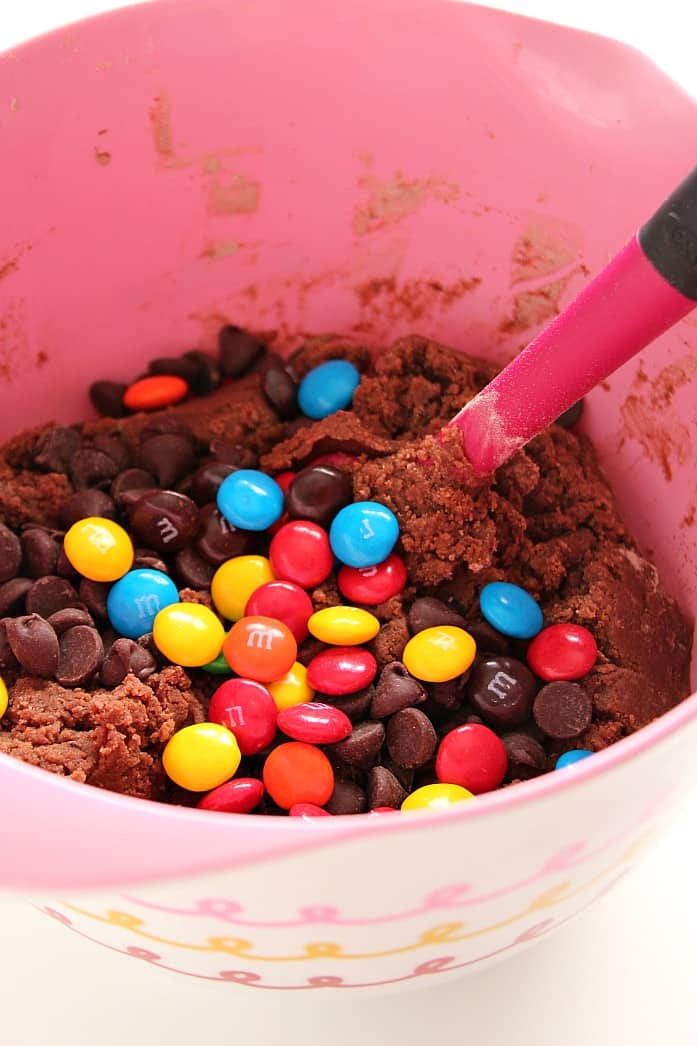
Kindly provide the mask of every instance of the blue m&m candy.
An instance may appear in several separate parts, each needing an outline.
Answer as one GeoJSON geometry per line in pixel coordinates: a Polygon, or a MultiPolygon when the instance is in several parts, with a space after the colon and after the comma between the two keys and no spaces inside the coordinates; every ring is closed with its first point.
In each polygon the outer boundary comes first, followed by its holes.
{"type": "Polygon", "coordinates": [[[581,749],[567,751],[558,757],[554,768],[558,770],[575,764],[585,759],[593,754],[592,751],[581,749]]]}
{"type": "Polygon", "coordinates": [[[533,638],[543,627],[543,616],[540,607],[531,595],[519,586],[506,582],[494,582],[485,585],[480,594],[480,608],[485,619],[496,629],[505,635],[522,639],[533,638]]]}
{"type": "Polygon", "coordinates": [[[145,568],[129,571],[112,586],[107,597],[107,613],[112,627],[121,635],[132,639],[136,639],[152,631],[154,619],[162,609],[179,601],[179,594],[176,586],[169,576],[158,570],[145,568]]]}
{"type": "Polygon", "coordinates": [[[322,419],[340,410],[348,408],[351,404],[355,390],[360,383],[360,373],[352,363],[344,360],[330,360],[312,369],[301,381],[298,390],[298,403],[303,413],[314,419],[322,419]]]}
{"type": "Polygon", "coordinates": [[[399,535],[399,524],[394,514],[388,507],[376,502],[356,502],[341,509],[332,522],[330,532],[330,542],[333,553],[342,563],[355,568],[369,567],[383,562],[391,552],[399,535]]]}
{"type": "Polygon", "coordinates": [[[217,506],[224,518],[236,528],[251,531],[262,531],[273,525],[282,515],[284,495],[282,489],[275,480],[261,471],[248,469],[240,469],[225,478],[218,489],[217,496],[217,506]]]}

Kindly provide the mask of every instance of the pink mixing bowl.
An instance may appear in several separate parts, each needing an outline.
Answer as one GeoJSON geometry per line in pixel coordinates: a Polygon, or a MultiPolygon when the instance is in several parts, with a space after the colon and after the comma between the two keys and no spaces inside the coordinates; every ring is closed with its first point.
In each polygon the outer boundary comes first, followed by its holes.
{"type": "MultiPolygon", "coordinates": [[[[90,413],[85,387],[96,377],[130,378],[150,356],[209,346],[223,321],[277,329],[288,346],[303,332],[341,331],[376,346],[414,330],[501,361],[508,359],[611,255],[695,161],[696,105],[642,56],[612,41],[495,11],[436,0],[353,0],[338,10],[320,0],[163,0],[100,17],[46,36],[0,58],[0,120],[3,214],[0,230],[0,370],[3,435],[44,420],[75,420],[90,413]]],[[[208,814],[123,798],[0,757],[4,841],[0,885],[40,900],[47,913],[87,939],[184,976],[265,988],[390,986],[450,975],[533,942],[591,902],[625,874],[696,782],[697,694],[646,729],[580,765],[437,814],[302,820],[208,814]]],[[[687,612],[697,611],[696,495],[694,478],[696,321],[690,317],[590,396],[584,418],[628,522],[687,612]]]]}

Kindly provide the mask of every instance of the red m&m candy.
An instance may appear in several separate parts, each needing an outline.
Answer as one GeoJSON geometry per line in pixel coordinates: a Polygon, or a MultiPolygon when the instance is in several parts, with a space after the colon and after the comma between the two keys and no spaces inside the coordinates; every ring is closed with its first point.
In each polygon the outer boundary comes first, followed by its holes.
{"type": "Polygon", "coordinates": [[[313,818],[315,817],[332,816],[330,812],[312,803],[295,803],[289,810],[289,815],[295,817],[313,818]]]}
{"type": "Polygon", "coordinates": [[[327,532],[317,524],[302,520],[294,520],[282,526],[272,539],[269,552],[269,557],[275,577],[284,580],[292,581],[304,588],[311,588],[322,583],[329,575],[333,569],[334,559],[327,532]]]}
{"type": "Polygon", "coordinates": [[[310,661],[307,672],[307,681],[314,690],[333,696],[351,694],[368,686],[373,680],[377,672],[377,661],[369,651],[360,647],[334,647],[323,651],[310,661]]]}
{"type": "Polygon", "coordinates": [[[279,712],[277,718],[278,727],[288,736],[296,740],[316,744],[331,744],[347,738],[352,730],[351,720],[341,710],[327,704],[312,701],[307,703],[290,706],[279,712]]]}
{"type": "Polygon", "coordinates": [[[275,481],[280,487],[283,493],[286,494],[296,475],[294,471],[290,470],[286,470],[273,477],[275,481]]]}
{"type": "Polygon", "coordinates": [[[369,567],[355,568],[344,565],[339,571],[337,577],[338,586],[343,595],[354,603],[369,605],[378,605],[396,595],[404,589],[407,578],[406,568],[401,558],[392,552],[381,564],[369,567]]]}
{"type": "Polygon", "coordinates": [[[263,616],[249,616],[242,618],[233,625],[223,644],[223,653],[231,668],[239,675],[261,682],[272,682],[279,679],[286,674],[295,661],[297,653],[297,644],[292,632],[284,623],[274,618],[263,616]]]}
{"type": "Polygon", "coordinates": [[[273,740],[276,734],[277,707],[270,693],[261,683],[248,679],[237,678],[228,680],[216,690],[211,699],[208,716],[211,721],[225,726],[235,735],[241,754],[245,756],[254,755],[268,746],[273,740]]]}
{"type": "Polygon", "coordinates": [[[252,593],[247,603],[245,613],[254,616],[259,615],[272,617],[285,623],[290,629],[299,645],[308,637],[307,622],[314,612],[313,602],[303,588],[290,581],[272,581],[262,585],[252,593]]]}
{"type": "Polygon", "coordinates": [[[501,740],[494,732],[484,725],[468,723],[454,729],[443,737],[437,752],[435,768],[439,781],[460,786],[475,794],[491,791],[501,784],[507,770],[507,757],[506,750],[501,740]]]}
{"type": "Polygon", "coordinates": [[[598,652],[595,639],[589,630],[582,626],[571,623],[560,623],[547,627],[540,631],[530,644],[527,651],[527,658],[529,666],[536,675],[546,681],[565,681],[576,680],[587,674],[596,662],[598,652]]]}
{"type": "Polygon", "coordinates": [[[332,767],[326,755],[314,745],[293,741],[278,746],[270,753],[265,762],[263,770],[263,777],[265,788],[275,803],[282,808],[287,810],[299,803],[311,803],[317,806],[323,806],[331,797],[334,786],[334,776],[332,767]]]}
{"type": "Polygon", "coordinates": [[[253,778],[239,778],[229,781],[208,793],[198,802],[197,808],[227,813],[248,813],[260,804],[265,788],[260,780],[253,778]]]}

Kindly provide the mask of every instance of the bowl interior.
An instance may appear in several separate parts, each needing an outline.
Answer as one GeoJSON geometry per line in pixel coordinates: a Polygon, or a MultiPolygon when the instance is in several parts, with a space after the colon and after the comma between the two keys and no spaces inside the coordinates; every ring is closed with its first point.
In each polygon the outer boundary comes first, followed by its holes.
{"type": "MultiPolygon", "coordinates": [[[[0,56],[0,133],[3,143],[4,214],[0,236],[0,436],[49,419],[74,421],[91,413],[85,387],[96,378],[130,379],[149,357],[214,346],[218,326],[229,321],[274,333],[274,346],[286,350],[308,333],[339,331],[376,348],[414,330],[503,363],[519,350],[617,250],[693,163],[697,106],[642,56],[610,40],[494,11],[436,0],[357,0],[338,13],[317,0],[163,0],[86,21],[0,56]],[[646,163],[647,146],[659,162],[646,163]]],[[[594,440],[628,523],[685,609],[697,617],[697,500],[693,476],[697,367],[697,319],[689,317],[590,395],[583,425],[594,440]]]]}

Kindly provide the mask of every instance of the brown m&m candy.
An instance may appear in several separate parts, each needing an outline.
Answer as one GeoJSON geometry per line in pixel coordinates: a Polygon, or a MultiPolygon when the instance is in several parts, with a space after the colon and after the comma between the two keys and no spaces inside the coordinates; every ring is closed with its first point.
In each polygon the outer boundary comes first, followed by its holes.
{"type": "Polygon", "coordinates": [[[468,697],[473,707],[487,724],[496,729],[510,730],[526,721],[531,713],[533,700],[537,687],[535,678],[526,665],[514,658],[503,656],[485,658],[476,663],[472,670],[467,686],[468,697]]]}

